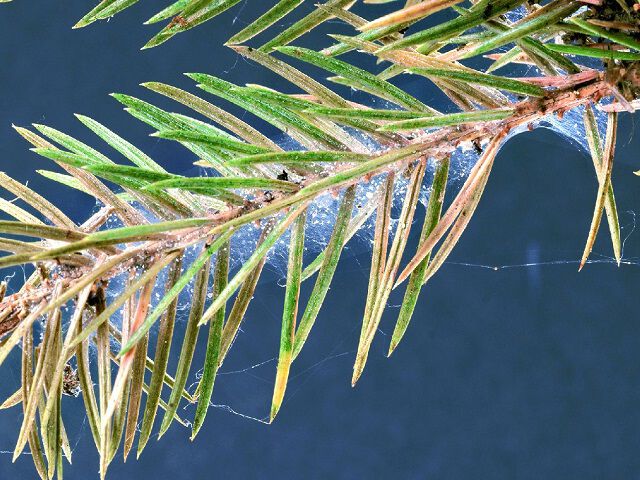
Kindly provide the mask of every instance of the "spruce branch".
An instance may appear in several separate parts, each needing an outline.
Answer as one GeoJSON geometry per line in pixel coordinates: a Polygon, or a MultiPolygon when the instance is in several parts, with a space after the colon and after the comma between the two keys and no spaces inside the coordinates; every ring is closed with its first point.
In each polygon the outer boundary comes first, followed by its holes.
{"type": "MultiPolygon", "coordinates": [[[[16,291],[0,285],[0,364],[22,346],[22,387],[2,404],[3,409],[22,404],[23,418],[14,455],[29,447],[39,476],[48,479],[70,455],[62,414],[64,393],[81,392],[104,477],[122,441],[125,459],[133,447],[141,406],[143,410],[137,455],[145,449],[161,409],[160,437],[171,427],[183,400],[196,405],[191,438],[203,427],[218,373],[248,312],[269,254],[279,242],[287,244],[288,258],[278,361],[266,423],[273,422],[284,401],[289,374],[309,337],[322,323],[322,309],[345,244],[375,215],[371,269],[352,381],[354,385],[362,374],[391,291],[408,283],[388,350],[391,355],[404,336],[423,287],[442,266],[468,226],[480,202],[501,145],[517,132],[534,128],[546,118],[580,109],[599,188],[580,268],[587,262],[605,212],[615,258],[621,262],[620,228],[611,177],[619,112],[633,112],[640,104],[640,17],[627,2],[555,0],[544,2],[505,0],[471,2],[430,0],[405,2],[393,14],[367,20],[350,11],[354,0],[328,0],[257,48],[243,45],[298,8],[302,2],[281,0],[227,42],[237,53],[291,81],[300,91],[290,95],[252,83],[239,87],[207,73],[188,73],[201,92],[197,94],[153,81],[143,87],[191,109],[194,116],[172,113],[131,95],[113,94],[129,114],[151,127],[153,135],[187,148],[211,175],[189,178],[170,172],[117,133],[88,116],[77,115],[79,121],[129,162],[117,163],[97,149],[49,126],[15,127],[37,153],[66,172],[39,170],[43,176],[96,198],[102,208],[80,225],[36,192],[0,172],[3,187],[23,203],[0,201],[0,209],[13,220],[0,220],[0,267],[34,265],[32,276],[16,291]],[[327,246],[309,263],[304,253],[311,212],[326,195],[336,196],[339,206],[327,246]],[[333,44],[319,51],[291,45],[296,39],[335,17],[353,28],[353,35],[330,35],[333,44]],[[216,105],[219,97],[280,129],[300,147],[288,152],[250,124],[216,105]],[[442,112],[389,81],[406,73],[442,92],[452,104],[442,112]],[[460,149],[476,149],[479,157],[462,186],[446,202],[445,191],[450,163],[460,149]],[[168,371],[179,299],[190,289],[189,313],[174,377],[168,371]],[[431,191],[417,249],[411,252],[408,240],[425,178],[430,178],[431,191]],[[206,327],[208,337],[203,375],[195,391],[187,391],[197,340],[206,327]],[[337,57],[352,51],[384,62],[387,68],[378,74],[337,57]],[[384,101],[388,108],[372,108],[339,95],[343,85],[384,101]],[[253,225],[262,233],[245,252],[233,242],[253,225]],[[391,201],[400,188],[405,190],[400,219],[392,232],[391,201]],[[429,15],[450,7],[458,16],[429,26],[429,15]],[[536,65],[540,75],[516,77],[509,65],[536,65]],[[309,301],[299,301],[301,285],[316,275],[309,301]],[[599,132],[596,112],[608,115],[607,132],[599,132]],[[334,88],[307,72],[326,71],[334,88]],[[89,349],[96,349],[96,365],[89,364],[89,349]],[[464,63],[471,58],[486,68],[473,68],[464,63]],[[155,287],[164,291],[161,300],[152,299],[155,287]],[[35,340],[41,322],[45,331],[39,343],[35,340]],[[425,176],[429,163],[435,167],[433,178],[425,176]],[[237,256],[246,258],[239,266],[230,262],[237,256]],[[165,386],[171,391],[166,401],[161,397],[165,386]],[[114,279],[125,278],[122,288],[114,279]]],[[[236,6],[235,0],[178,0],[147,22],[169,22],[146,46],[155,46],[236,6]]],[[[137,1],[103,0],[76,27],[111,17],[137,1]]]]}

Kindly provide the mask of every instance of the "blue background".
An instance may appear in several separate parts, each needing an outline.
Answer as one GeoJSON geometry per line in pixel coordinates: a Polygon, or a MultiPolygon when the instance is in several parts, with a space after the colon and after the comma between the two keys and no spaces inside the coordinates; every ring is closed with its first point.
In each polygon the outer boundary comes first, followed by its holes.
{"type": "MultiPolygon", "coordinates": [[[[611,261],[609,236],[604,226],[592,258],[605,260],[577,272],[577,262],[587,236],[597,185],[590,159],[554,134],[540,130],[513,138],[500,152],[482,204],[450,260],[424,290],[407,337],[390,359],[384,357],[398,308],[388,309],[364,375],[355,389],[349,385],[368,278],[368,256],[360,249],[345,256],[313,334],[293,371],[285,403],[274,425],[268,426],[214,407],[194,446],[189,443],[187,430],[174,426],[160,442],[150,442],[140,460],[123,464],[119,455],[109,469],[109,479],[296,478],[519,478],[640,478],[640,387],[638,306],[640,234],[632,233],[625,243],[626,264],[617,269],[611,261]],[[456,263],[495,266],[556,261],[560,264],[494,269],[456,263]]],[[[267,7],[250,2],[151,51],[138,51],[155,30],[139,24],[160,8],[147,0],[109,21],[74,31],[69,28],[89,7],[86,1],[17,0],[0,8],[0,169],[47,195],[78,221],[86,218],[94,205],[90,197],[52,185],[33,171],[52,166],[34,155],[9,125],[41,122],[103,147],[71,114],[85,113],[115,129],[175,173],[187,170],[194,158],[179,146],[148,137],[149,129],[123,112],[108,93],[116,90],[164,105],[172,105],[137,85],[145,80],[161,81],[196,91],[182,72],[210,72],[235,83],[260,83],[293,92],[295,88],[219,45],[267,7]]],[[[271,268],[263,279],[240,336],[216,384],[213,401],[250,416],[263,417],[268,413],[275,362],[246,370],[277,355],[282,294],[280,269],[271,268]]],[[[614,177],[624,236],[630,234],[639,200],[640,179],[630,173],[640,166],[632,116],[623,114],[614,177]]],[[[74,464],[65,468],[66,479],[97,478],[98,458],[82,414],[82,401],[65,398],[66,422],[74,448],[74,464]]],[[[18,408],[0,413],[0,450],[12,450],[21,420],[18,408]]],[[[0,455],[0,478],[36,478],[30,458],[23,456],[14,465],[9,454],[0,455]]],[[[0,395],[3,399],[19,386],[19,362],[4,364],[0,395]]],[[[406,87],[427,102],[435,95],[429,86],[412,83],[406,87]]],[[[323,29],[300,42],[315,47],[326,42],[323,29]]],[[[174,371],[180,336],[175,339],[170,371],[174,371]]],[[[369,7],[376,14],[389,7],[369,7]]],[[[415,248],[417,227],[409,248],[415,248]]]]}

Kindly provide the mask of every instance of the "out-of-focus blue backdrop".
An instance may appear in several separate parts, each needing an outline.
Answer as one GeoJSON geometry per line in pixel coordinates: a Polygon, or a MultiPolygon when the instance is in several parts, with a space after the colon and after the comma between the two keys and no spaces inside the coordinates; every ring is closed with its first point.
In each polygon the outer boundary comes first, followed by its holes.
{"type": "MultiPolygon", "coordinates": [[[[397,312],[392,306],[384,319],[364,376],[354,390],[349,384],[367,285],[368,256],[361,251],[344,259],[313,333],[293,372],[285,404],[271,427],[215,407],[193,446],[187,430],[174,426],[160,442],[151,442],[139,461],[115,459],[108,474],[112,479],[299,478],[565,479],[638,478],[640,474],[640,331],[638,311],[640,232],[631,233],[636,210],[640,211],[640,180],[630,172],[640,167],[633,117],[623,114],[614,179],[624,236],[626,265],[614,267],[605,225],[592,257],[605,262],[589,265],[578,275],[577,264],[589,226],[597,185],[590,158],[552,133],[542,130],[517,136],[502,149],[483,200],[470,226],[450,260],[424,290],[406,339],[390,359],[384,357],[397,312]]],[[[28,151],[28,146],[10,127],[42,122],[100,146],[71,114],[86,113],[121,133],[174,172],[184,172],[194,159],[178,145],[148,137],[149,129],[124,113],[108,93],[115,91],[139,96],[162,105],[170,105],[137,85],[153,79],[196,91],[182,72],[210,72],[235,83],[260,83],[290,91],[294,89],[263,68],[248,63],[220,44],[267,8],[266,2],[246,1],[228,13],[151,51],[138,51],[155,29],[139,25],[160,7],[146,0],[110,21],[72,32],[70,27],[94,2],[71,0],[64,2],[18,0],[0,7],[0,169],[50,197],[75,218],[83,220],[95,205],[86,195],[56,187],[33,171],[52,166],[28,151]]],[[[277,349],[283,289],[277,284],[282,272],[275,268],[264,277],[240,336],[216,383],[214,402],[249,416],[264,417],[268,412],[277,349]]],[[[74,450],[74,465],[64,468],[68,479],[97,478],[98,459],[82,414],[82,401],[65,398],[66,420],[74,450]]],[[[12,465],[10,456],[22,417],[16,408],[0,413],[0,467],[0,478],[36,478],[30,459],[25,456],[12,465]]],[[[19,386],[19,364],[3,365],[0,397],[5,398],[19,386]]],[[[434,92],[426,82],[407,86],[428,102],[434,92]]],[[[300,42],[315,47],[325,42],[326,28],[300,42]]],[[[175,340],[170,371],[174,371],[180,336],[175,340]]],[[[390,6],[371,6],[369,16],[387,11],[390,6]]]]}

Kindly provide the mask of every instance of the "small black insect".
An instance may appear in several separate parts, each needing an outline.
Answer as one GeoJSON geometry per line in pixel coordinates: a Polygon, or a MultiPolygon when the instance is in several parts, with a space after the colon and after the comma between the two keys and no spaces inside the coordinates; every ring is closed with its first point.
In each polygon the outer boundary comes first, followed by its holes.
{"type": "Polygon", "coordinates": [[[290,180],[289,179],[288,173],[284,170],[283,169],[282,173],[278,174],[277,177],[278,180],[286,181],[290,180]]]}
{"type": "Polygon", "coordinates": [[[87,305],[93,307],[103,310],[106,303],[106,296],[104,288],[106,286],[101,282],[100,284],[95,285],[89,294],[87,301],[87,305]]]}
{"type": "Polygon", "coordinates": [[[474,149],[478,155],[482,154],[483,152],[480,142],[478,139],[476,139],[472,141],[472,146],[473,144],[474,149]]]}

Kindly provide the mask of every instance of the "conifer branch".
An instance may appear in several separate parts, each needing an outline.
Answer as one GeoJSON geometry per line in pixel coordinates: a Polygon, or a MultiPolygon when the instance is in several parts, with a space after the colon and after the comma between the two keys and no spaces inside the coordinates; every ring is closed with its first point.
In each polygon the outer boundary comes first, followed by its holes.
{"type": "MultiPolygon", "coordinates": [[[[422,288],[440,268],[468,226],[484,192],[501,145],[513,134],[535,127],[546,118],[581,109],[599,190],[580,268],[586,263],[605,212],[615,258],[621,261],[620,229],[611,177],[618,112],[634,112],[640,104],[640,20],[634,4],[622,1],[409,1],[386,17],[365,19],[350,11],[354,0],[327,0],[289,27],[281,28],[263,45],[244,45],[299,8],[302,1],[272,1],[252,25],[234,34],[228,43],[237,53],[280,75],[299,89],[291,95],[253,84],[239,86],[205,73],[190,73],[199,93],[151,81],[143,87],[191,109],[193,117],[166,111],[144,100],[122,94],[113,95],[132,116],[150,126],[152,135],[187,148],[211,175],[188,178],[169,171],[116,132],[86,115],[77,120],[127,160],[117,162],[95,148],[49,126],[15,127],[37,153],[64,171],[39,170],[44,177],[94,197],[102,208],[80,225],[35,191],[1,173],[2,186],[21,202],[0,201],[0,208],[11,220],[0,220],[0,267],[33,265],[33,275],[16,291],[0,285],[0,364],[22,346],[22,387],[2,404],[2,409],[22,404],[23,420],[14,454],[30,448],[38,476],[50,478],[70,452],[65,437],[62,394],[82,394],[104,477],[121,441],[126,457],[134,446],[140,408],[144,405],[138,455],[145,449],[160,409],[166,411],[159,430],[162,436],[171,425],[183,400],[196,404],[192,439],[203,425],[219,370],[249,309],[270,252],[280,243],[288,244],[287,287],[284,295],[279,357],[271,404],[265,410],[270,423],[284,402],[289,374],[314,328],[321,328],[322,308],[345,244],[375,215],[372,265],[352,383],[361,377],[391,290],[408,283],[388,353],[397,348],[408,327],[422,288]],[[310,213],[324,196],[335,195],[340,206],[326,248],[311,262],[304,256],[310,213]],[[352,35],[330,35],[331,44],[319,52],[292,45],[293,41],[331,19],[338,19],[353,28],[352,35]],[[446,114],[388,80],[406,73],[442,92],[451,102],[446,114]],[[281,130],[300,147],[287,151],[245,120],[215,104],[220,97],[281,130]],[[479,158],[462,186],[445,199],[445,186],[450,163],[460,149],[477,149],[479,158]],[[189,312],[176,373],[167,372],[178,302],[191,287],[189,312]],[[432,190],[418,247],[403,258],[425,177],[432,190]],[[208,334],[204,374],[196,391],[185,390],[198,365],[192,365],[198,335],[208,334]],[[368,71],[337,57],[352,50],[385,63],[383,72],[368,71]],[[343,85],[384,101],[388,108],[374,108],[342,97],[343,85]],[[405,189],[401,219],[391,237],[390,204],[397,189],[405,189]],[[262,232],[248,251],[237,252],[234,241],[254,226],[262,232]],[[508,67],[519,64],[536,65],[538,76],[516,77],[508,67]],[[308,302],[299,301],[300,285],[317,275],[308,302]],[[430,23],[429,15],[450,8],[458,14],[450,20],[430,23]],[[595,114],[608,111],[608,131],[600,132],[595,114]],[[473,69],[464,62],[477,57],[487,68],[473,69]],[[334,87],[309,74],[320,68],[334,87]],[[88,350],[97,349],[97,366],[90,365],[88,350]],[[163,299],[154,301],[153,288],[163,288],[163,299]],[[238,266],[228,262],[241,254],[246,260],[238,266]],[[117,276],[127,277],[124,287],[116,287],[117,276]],[[40,321],[45,326],[42,338],[35,336],[40,321]],[[72,311],[69,320],[60,313],[65,306],[72,311]],[[145,369],[151,372],[150,385],[145,384],[145,369]],[[159,325],[154,349],[148,347],[159,325]],[[424,175],[432,163],[436,175],[424,175]],[[167,401],[162,398],[165,385],[170,391],[167,401]]],[[[179,0],[147,21],[167,23],[144,47],[154,47],[233,8],[237,0],[179,0]]],[[[77,23],[78,28],[108,18],[135,4],[137,0],[103,0],[77,23]]]]}

